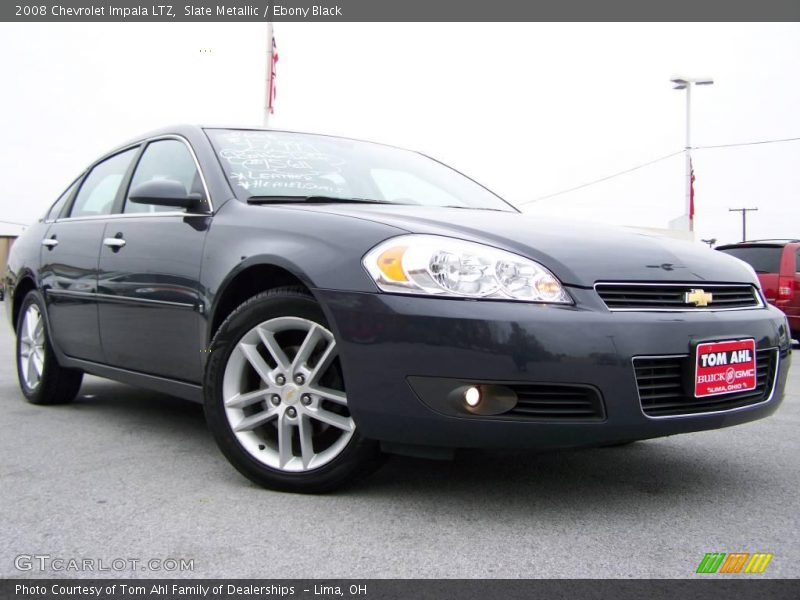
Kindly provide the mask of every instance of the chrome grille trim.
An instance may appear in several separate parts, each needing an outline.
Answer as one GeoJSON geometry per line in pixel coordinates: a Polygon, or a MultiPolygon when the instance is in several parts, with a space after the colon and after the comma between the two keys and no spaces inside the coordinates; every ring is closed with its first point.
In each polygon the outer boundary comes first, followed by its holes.
{"type": "MultiPolygon", "coordinates": [[[[759,309],[765,306],[759,290],[754,285],[745,283],[731,284],[692,282],[669,282],[661,283],[627,282],[607,282],[603,281],[594,283],[593,288],[608,310],[614,312],[692,312],[699,311],[716,312],[759,309]],[[747,293],[748,299],[752,300],[752,304],[725,307],[719,304],[715,306],[713,300],[710,306],[700,307],[685,303],[680,299],[683,292],[688,292],[693,289],[702,289],[708,292],[731,296],[739,290],[741,298],[747,293]],[[632,306],[614,305],[612,297],[615,293],[625,295],[624,291],[633,296],[638,294],[642,296],[640,302],[647,305],[632,306]],[[658,296],[657,288],[676,290],[661,295],[682,294],[672,298],[660,300],[646,297],[658,296]]],[[[619,299],[619,303],[626,302],[636,304],[633,300],[619,299]]]]}

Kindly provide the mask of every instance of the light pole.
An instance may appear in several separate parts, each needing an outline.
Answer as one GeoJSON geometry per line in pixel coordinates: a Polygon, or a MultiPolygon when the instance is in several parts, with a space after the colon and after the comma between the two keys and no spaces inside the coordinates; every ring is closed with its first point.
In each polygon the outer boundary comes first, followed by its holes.
{"type": "Polygon", "coordinates": [[[681,77],[676,76],[670,80],[673,85],[673,89],[680,90],[686,90],[686,126],[685,159],[686,197],[685,204],[685,208],[688,226],[688,231],[693,232],[694,228],[693,223],[693,213],[691,205],[692,185],[691,142],[691,91],[692,85],[711,85],[715,82],[710,78],[697,78],[681,77]]]}

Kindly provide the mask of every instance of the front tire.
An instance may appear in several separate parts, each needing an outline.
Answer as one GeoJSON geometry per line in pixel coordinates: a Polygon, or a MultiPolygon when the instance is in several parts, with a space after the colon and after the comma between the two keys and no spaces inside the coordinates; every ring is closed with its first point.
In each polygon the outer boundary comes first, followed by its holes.
{"type": "Polygon", "coordinates": [[[45,311],[43,298],[38,291],[31,291],[24,298],[21,307],[16,330],[17,336],[16,343],[17,371],[20,388],[29,402],[38,405],[53,405],[71,403],[78,394],[82,381],[83,373],[79,370],[64,368],[59,365],[50,341],[45,320],[45,311]]]}
{"type": "Polygon", "coordinates": [[[221,325],[212,343],[205,381],[205,411],[207,422],[221,451],[237,470],[257,484],[274,490],[307,493],[327,492],[370,472],[380,465],[381,454],[377,443],[361,437],[349,412],[336,341],[328,327],[320,307],[303,288],[278,288],[261,293],[242,304],[221,325]]]}

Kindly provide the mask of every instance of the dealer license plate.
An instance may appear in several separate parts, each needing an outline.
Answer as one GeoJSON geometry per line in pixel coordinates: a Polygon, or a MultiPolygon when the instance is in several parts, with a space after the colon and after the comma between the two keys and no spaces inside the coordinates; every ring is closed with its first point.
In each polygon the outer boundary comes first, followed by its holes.
{"type": "Polygon", "coordinates": [[[749,391],[756,388],[756,368],[755,341],[751,339],[698,343],[696,350],[694,381],[694,396],[699,398],[729,393],[749,391]]]}

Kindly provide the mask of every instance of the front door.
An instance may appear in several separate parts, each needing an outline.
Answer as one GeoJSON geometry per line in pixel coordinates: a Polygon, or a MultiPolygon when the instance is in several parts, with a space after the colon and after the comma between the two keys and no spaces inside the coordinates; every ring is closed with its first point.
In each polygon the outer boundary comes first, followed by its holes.
{"type": "Polygon", "coordinates": [[[186,142],[172,138],[151,141],[144,150],[133,174],[129,190],[149,181],[167,179],[179,182],[186,188],[187,195],[194,194],[198,199],[198,207],[189,212],[177,211],[173,208],[132,203],[125,198],[120,213],[108,221],[100,252],[98,293],[100,333],[107,364],[139,372],[192,382],[201,382],[203,359],[201,265],[204,240],[211,219],[206,206],[207,193],[195,160],[186,142]]]}

